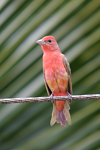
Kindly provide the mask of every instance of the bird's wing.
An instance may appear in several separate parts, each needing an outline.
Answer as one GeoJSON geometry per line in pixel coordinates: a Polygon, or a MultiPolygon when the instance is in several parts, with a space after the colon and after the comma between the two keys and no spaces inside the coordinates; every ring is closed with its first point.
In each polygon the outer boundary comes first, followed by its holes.
{"type": "Polygon", "coordinates": [[[62,54],[63,61],[66,71],[68,74],[68,91],[71,95],[72,93],[72,85],[71,74],[71,70],[68,62],[66,57],[64,57],[66,56],[62,54]]]}

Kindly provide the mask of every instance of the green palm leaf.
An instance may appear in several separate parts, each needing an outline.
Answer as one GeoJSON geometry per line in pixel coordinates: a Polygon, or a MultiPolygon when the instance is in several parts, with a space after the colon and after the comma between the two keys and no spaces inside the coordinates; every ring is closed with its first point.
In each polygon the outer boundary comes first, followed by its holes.
{"type": "MultiPolygon", "coordinates": [[[[0,98],[17,97],[43,96],[47,95],[44,84],[42,66],[42,51],[39,45],[35,43],[37,40],[46,35],[53,35],[57,40],[61,50],[67,57],[71,67],[73,86],[73,94],[94,94],[100,92],[100,88],[99,79],[100,73],[99,69],[100,61],[99,53],[100,49],[100,12],[99,13],[100,4],[99,0],[90,0],[86,1],[82,0],[33,0],[25,1],[27,0],[0,0],[0,8],[1,12],[0,23],[0,72],[0,98]]],[[[72,102],[71,107],[72,125],[65,128],[61,128],[60,124],[55,124],[52,128],[49,124],[52,110],[52,104],[47,102],[41,103],[13,104],[0,104],[0,150],[35,150],[41,149],[74,150],[90,150],[99,149],[100,144],[99,139],[100,135],[99,130],[99,100],[89,100],[87,101],[76,101],[72,102]]]]}

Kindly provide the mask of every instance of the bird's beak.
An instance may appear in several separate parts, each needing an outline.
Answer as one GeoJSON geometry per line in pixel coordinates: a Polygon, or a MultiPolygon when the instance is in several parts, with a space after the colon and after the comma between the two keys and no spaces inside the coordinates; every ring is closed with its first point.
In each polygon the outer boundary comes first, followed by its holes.
{"type": "Polygon", "coordinates": [[[41,39],[35,42],[41,45],[45,45],[46,44],[45,41],[44,41],[41,39]]]}

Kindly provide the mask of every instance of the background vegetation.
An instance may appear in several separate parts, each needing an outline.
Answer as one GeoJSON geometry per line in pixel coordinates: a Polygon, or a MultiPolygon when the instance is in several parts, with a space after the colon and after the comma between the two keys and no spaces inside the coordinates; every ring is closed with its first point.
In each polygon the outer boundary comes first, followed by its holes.
{"type": "MultiPolygon", "coordinates": [[[[45,96],[47,95],[44,84],[42,66],[42,51],[40,46],[34,42],[46,35],[52,35],[56,38],[61,50],[67,57],[71,67],[73,86],[73,94],[94,94],[100,92],[100,83],[99,85],[100,73],[99,71],[100,59],[99,53],[100,49],[100,0],[0,0],[0,45],[0,59],[1,63],[0,68],[0,98],[15,97],[45,96]]],[[[86,101],[76,101],[71,104],[71,108],[72,126],[67,125],[64,129],[58,123],[51,127],[49,123],[50,121],[52,109],[52,104],[48,102],[40,103],[14,104],[4,104],[0,105],[0,150],[40,150],[67,150],[99,150],[100,143],[99,139],[100,135],[99,130],[100,124],[99,107],[100,105],[99,100],[90,100],[86,101]]]]}

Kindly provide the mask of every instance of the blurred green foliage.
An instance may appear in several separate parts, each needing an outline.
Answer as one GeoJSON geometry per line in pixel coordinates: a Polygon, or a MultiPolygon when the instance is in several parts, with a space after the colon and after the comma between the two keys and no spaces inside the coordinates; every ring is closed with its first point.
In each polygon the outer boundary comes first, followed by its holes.
{"type": "MultiPolygon", "coordinates": [[[[42,51],[40,46],[34,42],[46,35],[53,35],[59,44],[61,50],[66,56],[71,66],[73,86],[73,94],[94,94],[100,92],[100,86],[99,82],[100,76],[100,72],[99,68],[100,62],[100,58],[99,54],[100,50],[100,0],[0,0],[0,75],[0,98],[15,97],[45,96],[47,95],[44,84],[42,66],[42,51]]],[[[99,139],[100,135],[99,130],[100,124],[99,107],[100,105],[99,100],[90,100],[86,101],[76,101],[71,104],[71,108],[72,126],[67,125],[64,129],[58,123],[51,127],[49,123],[50,121],[52,109],[52,104],[47,102],[41,103],[13,104],[4,104],[0,105],[0,150],[49,150],[67,150],[99,150],[100,143],[99,139]]]]}

